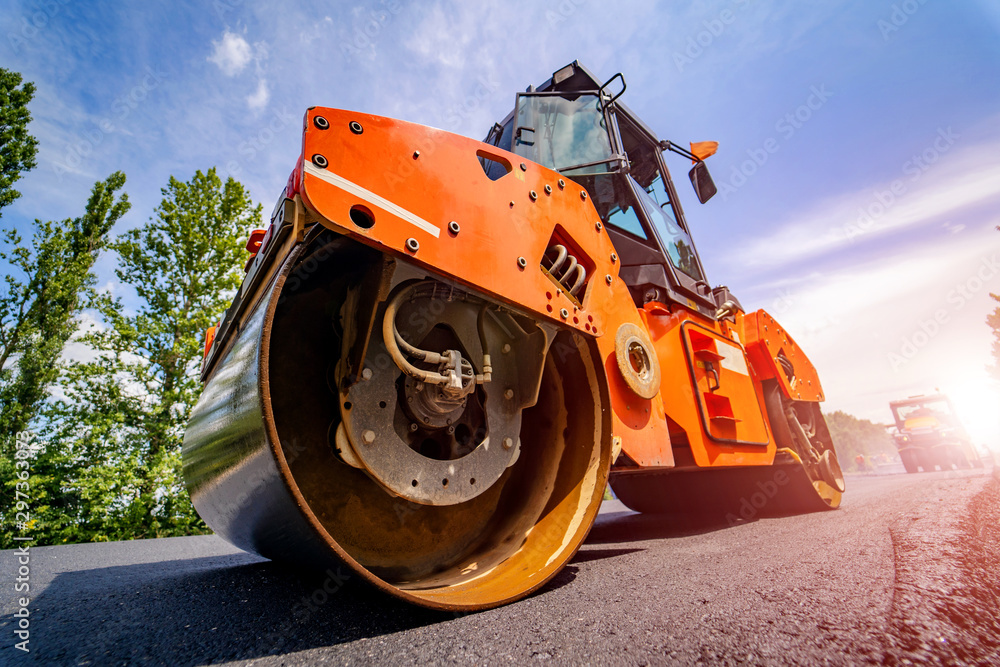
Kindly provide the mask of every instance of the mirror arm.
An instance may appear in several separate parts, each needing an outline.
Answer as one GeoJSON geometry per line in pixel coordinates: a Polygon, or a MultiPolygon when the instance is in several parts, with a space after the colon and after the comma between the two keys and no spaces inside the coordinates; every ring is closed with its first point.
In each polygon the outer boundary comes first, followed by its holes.
{"type": "Polygon", "coordinates": [[[659,143],[659,148],[663,151],[670,151],[688,158],[696,162],[703,162],[703,160],[699,158],[692,153],[690,151],[667,140],[661,140],[659,143]]]}

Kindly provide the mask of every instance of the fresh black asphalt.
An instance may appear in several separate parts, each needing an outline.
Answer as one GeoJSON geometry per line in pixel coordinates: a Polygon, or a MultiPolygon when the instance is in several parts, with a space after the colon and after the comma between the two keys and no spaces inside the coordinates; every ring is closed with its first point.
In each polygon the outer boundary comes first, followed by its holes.
{"type": "Polygon", "coordinates": [[[375,592],[344,568],[320,573],[296,571],[239,551],[213,536],[31,548],[30,654],[15,648],[17,555],[12,551],[0,552],[0,664],[303,665],[328,664],[522,664],[531,660],[592,664],[832,664],[996,661],[1000,628],[998,525],[1000,493],[988,470],[908,475],[852,476],[840,511],[707,526],[681,526],[628,511],[616,501],[606,502],[585,546],[558,576],[532,597],[498,609],[466,615],[427,611],[375,592]]]}

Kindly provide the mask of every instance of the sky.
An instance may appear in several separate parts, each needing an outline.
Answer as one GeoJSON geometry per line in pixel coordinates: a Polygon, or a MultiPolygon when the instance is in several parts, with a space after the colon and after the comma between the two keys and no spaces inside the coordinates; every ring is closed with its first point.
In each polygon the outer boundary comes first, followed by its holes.
{"type": "MultiPolygon", "coordinates": [[[[581,0],[489,3],[387,0],[354,3],[221,0],[130,3],[8,0],[0,6],[0,66],[20,72],[37,86],[30,131],[40,142],[37,167],[16,184],[24,196],[3,212],[0,224],[26,231],[34,220],[79,216],[91,185],[117,169],[126,172],[133,209],[120,222],[116,233],[149,220],[171,175],[183,180],[211,167],[239,179],[269,212],[299,154],[302,114],[315,104],[405,119],[479,139],[513,107],[515,94],[576,59],[602,78],[622,72],[628,87],[622,100],[660,136],[676,142],[716,140],[720,151],[707,161],[721,192],[702,206],[687,185],[686,160],[667,158],[711,284],[727,284],[748,310],[764,308],[781,322],[815,363],[825,388],[827,411],[840,410],[882,423],[890,422],[889,400],[941,389],[951,395],[976,442],[1000,449],[1000,390],[987,374],[992,336],[984,321],[1000,288],[1000,5],[992,0],[949,3],[939,0],[645,2],[581,0]]],[[[130,299],[114,278],[112,257],[102,257],[96,266],[101,287],[130,299]]]]}

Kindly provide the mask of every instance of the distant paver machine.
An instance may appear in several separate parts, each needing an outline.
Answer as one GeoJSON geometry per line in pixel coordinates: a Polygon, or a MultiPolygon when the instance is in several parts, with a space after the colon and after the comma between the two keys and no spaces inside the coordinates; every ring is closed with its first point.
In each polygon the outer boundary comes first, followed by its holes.
{"type": "Polygon", "coordinates": [[[950,470],[954,467],[961,468],[983,467],[983,463],[968,433],[956,414],[953,404],[945,394],[937,394],[912,396],[907,399],[889,402],[896,428],[893,438],[903,464],[908,473],[914,473],[919,471],[950,470]]]}

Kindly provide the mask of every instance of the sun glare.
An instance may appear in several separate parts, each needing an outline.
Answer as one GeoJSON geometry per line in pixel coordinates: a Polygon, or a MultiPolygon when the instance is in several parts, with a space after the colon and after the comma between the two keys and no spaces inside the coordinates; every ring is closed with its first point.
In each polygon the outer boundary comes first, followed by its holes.
{"type": "Polygon", "coordinates": [[[977,447],[984,445],[995,451],[1000,451],[1000,395],[996,382],[992,382],[984,375],[971,375],[964,377],[962,382],[941,387],[942,391],[950,397],[960,418],[968,431],[977,447]]]}

